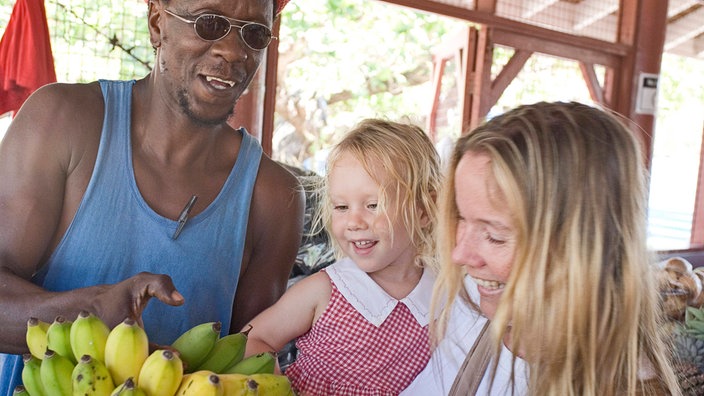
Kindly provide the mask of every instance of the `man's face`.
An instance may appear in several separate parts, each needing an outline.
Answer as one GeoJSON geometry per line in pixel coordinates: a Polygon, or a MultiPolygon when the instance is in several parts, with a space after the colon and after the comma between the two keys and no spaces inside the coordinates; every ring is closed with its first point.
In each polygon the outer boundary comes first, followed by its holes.
{"type": "Polygon", "coordinates": [[[169,2],[157,1],[150,7],[150,25],[152,37],[158,39],[156,72],[158,81],[162,82],[163,94],[171,97],[194,122],[207,125],[216,125],[226,121],[232,112],[236,101],[250,84],[267,50],[252,48],[262,46],[272,25],[274,3],[270,0],[253,0],[239,1],[209,0],[194,2],[182,0],[174,0],[169,2]]]}

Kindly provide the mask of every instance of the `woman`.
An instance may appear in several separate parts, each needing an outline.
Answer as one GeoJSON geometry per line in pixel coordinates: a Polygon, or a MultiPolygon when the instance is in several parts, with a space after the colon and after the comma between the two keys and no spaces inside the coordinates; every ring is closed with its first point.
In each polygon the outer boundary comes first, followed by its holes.
{"type": "Polygon", "coordinates": [[[439,248],[441,264],[432,307],[440,316],[431,333],[438,344],[430,363],[403,394],[409,395],[436,394],[468,394],[597,395],[680,394],[660,328],[661,313],[646,244],[646,182],[640,148],[630,131],[611,113],[577,103],[540,103],[518,107],[486,123],[460,139],[453,150],[446,189],[441,200],[439,248]],[[473,358],[462,368],[463,359],[474,345],[473,358]],[[485,323],[490,323],[484,337],[479,337],[485,323]]]}

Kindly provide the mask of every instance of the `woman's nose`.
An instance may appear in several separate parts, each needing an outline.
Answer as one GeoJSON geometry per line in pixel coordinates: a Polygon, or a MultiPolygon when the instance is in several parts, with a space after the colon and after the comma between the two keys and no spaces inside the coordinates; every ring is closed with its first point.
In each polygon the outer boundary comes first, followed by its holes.
{"type": "Polygon", "coordinates": [[[477,266],[481,261],[478,256],[476,247],[477,237],[471,232],[464,228],[458,228],[457,231],[455,245],[452,250],[451,255],[453,261],[460,265],[468,265],[477,266]]]}

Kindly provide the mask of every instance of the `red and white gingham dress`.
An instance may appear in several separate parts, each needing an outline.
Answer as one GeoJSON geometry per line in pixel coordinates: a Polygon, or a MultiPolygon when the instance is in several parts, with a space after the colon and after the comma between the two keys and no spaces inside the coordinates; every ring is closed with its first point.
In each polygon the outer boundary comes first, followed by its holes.
{"type": "MultiPolygon", "coordinates": [[[[332,279],[332,295],[327,308],[311,329],[297,340],[296,345],[299,351],[296,361],[284,371],[297,391],[302,395],[397,395],[406,388],[427,363],[430,357],[427,320],[421,325],[406,304],[388,296],[387,300],[373,302],[387,305],[388,315],[377,326],[368,320],[344,297],[332,279]],[[394,306],[389,305],[392,300],[394,306]]],[[[432,277],[425,273],[417,288],[431,289],[432,277]]],[[[416,309],[420,306],[427,307],[427,301],[407,301],[416,309]]],[[[355,301],[359,307],[360,300],[365,304],[370,303],[370,295],[368,294],[355,301]]],[[[429,297],[430,289],[414,294],[424,299],[429,297]]],[[[381,291],[384,291],[359,269],[369,280],[361,289],[370,287],[369,281],[381,291]]],[[[357,286],[354,281],[342,286],[349,292],[349,284],[357,286]]],[[[380,312],[377,308],[371,312],[380,312]]],[[[349,283],[347,278],[342,283],[349,283]]]]}

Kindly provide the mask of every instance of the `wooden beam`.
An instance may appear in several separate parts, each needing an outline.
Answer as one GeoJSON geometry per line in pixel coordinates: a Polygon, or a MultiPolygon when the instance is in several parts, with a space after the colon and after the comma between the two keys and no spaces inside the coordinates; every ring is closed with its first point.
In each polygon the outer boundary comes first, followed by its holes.
{"type": "Polygon", "coordinates": [[[407,7],[414,9],[446,16],[490,26],[501,30],[526,36],[538,41],[542,40],[561,44],[572,47],[576,50],[589,50],[619,56],[624,56],[629,52],[629,46],[618,43],[614,43],[560,32],[525,23],[520,22],[497,16],[492,13],[441,3],[436,0],[383,0],[384,2],[407,7]]]}
{"type": "Polygon", "coordinates": [[[594,68],[594,64],[591,63],[579,62],[580,69],[587,86],[591,99],[595,102],[607,107],[609,107],[609,104],[607,100],[605,100],[604,91],[601,86],[596,75],[594,68]]]}
{"type": "Polygon", "coordinates": [[[692,226],[690,241],[690,246],[704,246],[704,127],[703,132],[702,147],[700,152],[699,171],[697,187],[696,192],[692,226]]]}

